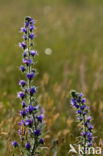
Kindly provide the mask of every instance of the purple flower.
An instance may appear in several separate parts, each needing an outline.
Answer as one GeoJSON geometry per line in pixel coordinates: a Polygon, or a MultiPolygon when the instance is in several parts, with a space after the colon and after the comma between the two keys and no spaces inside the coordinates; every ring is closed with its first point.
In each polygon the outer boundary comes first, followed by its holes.
{"type": "Polygon", "coordinates": [[[23,102],[21,103],[23,108],[27,107],[26,106],[26,105],[25,101],[21,101],[23,102]]]}
{"type": "MultiPolygon", "coordinates": [[[[17,124],[20,126],[24,125],[26,123],[24,122],[26,121],[22,120],[17,124]]],[[[20,115],[21,115],[21,114],[20,113],[20,115]]]]}
{"type": "Polygon", "coordinates": [[[19,146],[17,145],[19,145],[17,141],[13,141],[12,144],[12,146],[17,147],[19,146]]]}
{"type": "Polygon", "coordinates": [[[84,110],[86,107],[86,105],[83,105],[79,107],[81,108],[79,109],[84,110]]]}
{"type": "Polygon", "coordinates": [[[23,35],[23,39],[26,41],[27,40],[27,36],[25,35],[23,35]]]}
{"type": "MultiPolygon", "coordinates": [[[[32,19],[30,22],[30,26],[33,26],[35,23],[36,22],[32,19]]],[[[29,28],[30,30],[30,27],[29,28]]]]}
{"type": "Polygon", "coordinates": [[[79,93],[78,97],[81,98],[85,95],[83,93],[79,93]]]}
{"type": "Polygon", "coordinates": [[[32,127],[33,123],[33,120],[31,119],[27,120],[25,122],[26,127],[27,126],[32,127]]]}
{"type": "Polygon", "coordinates": [[[94,144],[91,143],[86,144],[89,146],[87,147],[90,147],[94,144]]]}
{"type": "Polygon", "coordinates": [[[32,31],[36,28],[35,27],[34,25],[30,25],[30,28],[29,26],[30,31],[32,31]]]}
{"type": "Polygon", "coordinates": [[[90,136],[91,138],[93,134],[91,132],[87,132],[88,139],[90,136]]]}
{"type": "Polygon", "coordinates": [[[20,44],[19,42],[19,47],[25,49],[26,49],[27,46],[25,42],[21,42],[20,44]]]}
{"type": "Polygon", "coordinates": [[[34,111],[35,107],[31,105],[30,104],[27,108],[27,110],[30,114],[31,113],[34,111]]]}
{"type": "Polygon", "coordinates": [[[20,69],[23,73],[26,69],[22,64],[20,67],[20,69]]]}
{"type": "Polygon", "coordinates": [[[39,141],[40,144],[44,144],[44,139],[41,138],[39,141]]]}
{"type": "Polygon", "coordinates": [[[83,121],[83,117],[82,116],[78,116],[77,119],[81,121],[83,121]]]}
{"type": "Polygon", "coordinates": [[[32,60],[30,59],[23,59],[23,63],[27,65],[27,66],[31,66],[29,65],[33,64],[32,60]]]}
{"type": "Polygon", "coordinates": [[[79,108],[79,106],[76,100],[77,99],[71,99],[71,105],[72,105],[77,108],[79,108]]]}
{"type": "Polygon", "coordinates": [[[86,136],[87,134],[87,132],[81,132],[82,137],[83,136],[86,136]]]}
{"type": "Polygon", "coordinates": [[[21,110],[20,113],[21,116],[23,116],[23,119],[27,114],[27,110],[21,110]]]}
{"type": "Polygon", "coordinates": [[[92,117],[90,116],[87,117],[87,122],[90,122],[92,119],[92,117]]]}
{"type": "Polygon", "coordinates": [[[93,128],[93,126],[92,125],[88,125],[88,129],[90,132],[93,128]]]}
{"type": "Polygon", "coordinates": [[[19,83],[20,86],[24,87],[26,85],[26,81],[22,80],[20,80],[19,83]]]}
{"type": "Polygon", "coordinates": [[[89,111],[89,109],[86,105],[86,103],[85,105],[86,100],[87,99],[83,98],[83,94],[81,93],[77,93],[76,91],[72,91],[71,94],[72,96],[71,103],[74,107],[76,110],[77,115],[77,119],[79,120],[81,128],[81,144],[83,147],[84,149],[87,144],[89,145],[88,146],[88,147],[92,145],[93,144],[88,144],[88,141],[90,143],[92,143],[93,138],[93,134],[92,132],[93,126],[91,124],[91,120],[92,120],[91,116],[88,115],[89,111]],[[77,106],[78,105],[80,106],[77,106]]]}
{"type": "Polygon", "coordinates": [[[78,103],[77,102],[76,100],[72,98],[70,102],[72,106],[73,104],[73,106],[78,103]]]}
{"type": "Polygon", "coordinates": [[[42,122],[44,116],[42,115],[40,115],[36,117],[39,122],[42,122]]]}
{"type": "MultiPolygon", "coordinates": [[[[20,126],[18,132],[18,134],[20,138],[20,145],[24,145],[22,146],[20,146],[20,151],[24,151],[27,153],[25,154],[31,155],[35,155],[35,153],[39,152],[40,148],[39,148],[44,142],[44,140],[39,136],[42,134],[41,129],[42,131],[43,119],[43,112],[41,111],[42,109],[36,104],[38,103],[37,98],[37,97],[33,95],[36,93],[37,89],[32,83],[33,83],[32,79],[36,76],[36,69],[34,69],[33,65],[35,64],[34,59],[33,57],[37,55],[37,51],[33,50],[34,43],[33,40],[36,36],[33,32],[33,31],[35,28],[35,22],[31,17],[27,16],[26,18],[25,16],[24,27],[21,28],[21,32],[23,32],[23,37],[22,35],[23,42],[19,43],[19,47],[21,47],[23,51],[22,55],[22,59],[23,65],[20,66],[20,71],[24,72],[25,74],[26,79],[22,80],[19,81],[19,85],[21,86],[21,90],[22,91],[18,92],[17,97],[21,99],[21,102],[22,110],[20,110],[21,121],[17,124],[20,126]],[[24,150],[29,150],[27,151],[24,150]]],[[[19,144],[15,141],[11,144],[15,147],[19,146],[17,145],[19,144]]],[[[21,154],[19,153],[18,153],[19,155],[21,154]]]]}
{"type": "Polygon", "coordinates": [[[36,87],[33,87],[29,89],[29,93],[32,97],[34,94],[35,92],[36,94],[36,87]]]}
{"type": "Polygon", "coordinates": [[[29,37],[32,41],[33,40],[35,36],[34,35],[32,32],[30,35],[29,33],[29,37]]]}
{"type": "Polygon", "coordinates": [[[24,51],[23,56],[23,57],[27,57],[28,56],[28,52],[26,51],[24,51]]]}
{"type": "Polygon", "coordinates": [[[86,101],[86,99],[84,98],[80,101],[84,104],[86,101]]]}
{"type": "Polygon", "coordinates": [[[22,27],[21,30],[21,32],[27,33],[27,29],[24,27],[22,27]]]}
{"type": "Polygon", "coordinates": [[[29,72],[31,73],[27,73],[27,75],[26,75],[29,80],[32,80],[34,78],[35,74],[34,72],[29,72]]]}
{"type": "Polygon", "coordinates": [[[19,98],[24,99],[26,95],[25,94],[24,92],[19,92],[17,96],[19,98]]]}
{"type": "Polygon", "coordinates": [[[28,15],[26,18],[25,16],[25,21],[30,23],[30,22],[34,20],[30,17],[28,15]]]}
{"type": "Polygon", "coordinates": [[[86,110],[81,113],[85,116],[86,114],[87,116],[88,111],[89,110],[86,110]]]}
{"type": "Polygon", "coordinates": [[[31,56],[33,56],[37,55],[37,51],[31,50],[30,53],[31,56]]]}
{"type": "Polygon", "coordinates": [[[21,135],[22,133],[21,129],[18,130],[18,135],[21,135]]]}
{"type": "Polygon", "coordinates": [[[28,27],[29,26],[29,22],[25,22],[25,27],[28,27]]]}
{"type": "MultiPolygon", "coordinates": [[[[34,26],[35,22],[33,19],[30,21],[30,26],[34,26]]],[[[30,30],[30,27],[29,28],[30,30]]]]}
{"type": "Polygon", "coordinates": [[[28,150],[30,150],[31,146],[29,142],[25,144],[25,148],[28,150]]]}
{"type": "Polygon", "coordinates": [[[34,106],[34,111],[37,111],[39,108],[38,104],[37,106],[34,106]]]}
{"type": "Polygon", "coordinates": [[[81,110],[77,110],[76,112],[77,114],[81,114],[83,112],[81,110]]]}
{"type": "Polygon", "coordinates": [[[26,17],[25,20],[25,27],[29,27],[27,26],[34,24],[34,20],[30,17],[26,17]]]}
{"type": "Polygon", "coordinates": [[[41,135],[41,131],[38,129],[34,131],[34,134],[37,136],[41,135]]]}
{"type": "Polygon", "coordinates": [[[87,141],[88,139],[88,142],[90,142],[94,139],[92,137],[88,137],[87,141]]]}

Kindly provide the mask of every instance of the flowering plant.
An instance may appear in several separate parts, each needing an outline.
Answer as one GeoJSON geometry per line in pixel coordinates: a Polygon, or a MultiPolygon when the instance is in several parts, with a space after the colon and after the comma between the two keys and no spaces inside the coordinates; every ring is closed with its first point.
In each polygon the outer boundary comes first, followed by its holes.
{"type": "Polygon", "coordinates": [[[25,80],[20,80],[19,83],[21,90],[17,95],[21,102],[22,110],[20,111],[20,115],[22,118],[22,119],[18,124],[20,127],[18,131],[18,135],[20,136],[20,142],[14,141],[12,143],[13,147],[21,149],[21,153],[26,155],[29,156],[33,156],[39,153],[39,149],[40,145],[44,143],[44,139],[42,137],[43,119],[44,117],[43,112],[41,108],[38,104],[38,102],[36,96],[37,88],[36,86],[32,86],[33,79],[36,75],[36,69],[34,68],[35,62],[35,56],[38,55],[37,51],[33,50],[34,45],[33,40],[36,36],[33,32],[34,29],[35,31],[36,25],[35,27],[36,22],[30,17],[25,17],[24,27],[21,28],[21,32],[23,32],[23,42],[19,43],[19,47],[22,48],[23,52],[23,58],[22,63],[24,64],[20,66],[20,71],[25,74],[25,80]]]}
{"type": "Polygon", "coordinates": [[[84,98],[82,93],[77,93],[77,92],[73,90],[72,92],[71,90],[71,97],[72,95],[71,101],[71,105],[75,108],[76,112],[76,114],[77,118],[80,123],[81,131],[80,139],[80,143],[84,150],[84,155],[86,152],[86,148],[91,147],[93,144],[93,127],[91,123],[92,118],[89,114],[89,107],[84,103],[86,103],[86,99],[84,98]]]}

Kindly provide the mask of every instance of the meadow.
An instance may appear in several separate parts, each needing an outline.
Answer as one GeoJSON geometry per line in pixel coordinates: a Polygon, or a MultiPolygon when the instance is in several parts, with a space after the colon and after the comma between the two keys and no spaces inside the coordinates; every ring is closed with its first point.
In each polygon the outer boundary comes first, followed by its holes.
{"type": "Polygon", "coordinates": [[[45,149],[43,149],[43,156],[59,156],[68,156],[69,144],[71,143],[75,143],[76,137],[79,133],[75,116],[75,114],[70,104],[70,90],[74,89],[84,93],[87,99],[87,103],[91,110],[91,114],[93,117],[93,122],[95,129],[95,145],[101,146],[103,147],[103,75],[103,6],[103,0],[77,0],[51,0],[53,1],[45,0],[7,0],[0,0],[0,76],[0,156],[12,156],[12,152],[11,141],[15,138],[17,138],[16,129],[18,128],[17,123],[19,119],[19,113],[20,105],[16,96],[19,89],[18,82],[22,76],[19,71],[18,68],[21,63],[21,52],[18,47],[18,43],[22,39],[18,29],[22,26],[24,17],[29,15],[37,20],[38,29],[37,31],[36,48],[39,52],[39,56],[37,59],[37,69],[39,73],[36,79],[35,84],[39,85],[38,99],[45,111],[45,118],[46,122],[45,133],[45,149]]]}

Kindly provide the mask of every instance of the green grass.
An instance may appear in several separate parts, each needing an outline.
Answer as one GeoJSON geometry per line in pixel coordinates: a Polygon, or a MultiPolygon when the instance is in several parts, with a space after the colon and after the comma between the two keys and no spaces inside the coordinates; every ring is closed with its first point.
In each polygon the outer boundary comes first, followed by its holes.
{"type": "MultiPolygon", "coordinates": [[[[18,85],[18,81],[21,77],[18,67],[21,62],[21,52],[18,47],[18,43],[20,40],[21,35],[19,35],[18,30],[23,24],[23,20],[26,15],[30,15],[38,20],[38,36],[36,40],[37,44],[37,49],[40,54],[38,61],[37,67],[40,74],[39,75],[36,83],[40,84],[43,78],[44,73],[48,73],[50,79],[48,85],[44,91],[49,94],[54,101],[54,105],[56,108],[55,113],[62,113],[59,119],[62,125],[56,123],[54,128],[52,134],[62,130],[66,127],[65,124],[65,118],[68,118],[69,109],[69,105],[65,107],[66,100],[62,101],[53,92],[53,87],[57,84],[61,87],[60,94],[66,89],[67,92],[71,89],[77,89],[84,92],[88,99],[88,102],[91,108],[94,119],[94,124],[96,128],[96,134],[99,138],[97,139],[97,144],[100,137],[103,140],[103,122],[102,118],[103,106],[102,107],[103,101],[103,81],[102,83],[103,75],[103,15],[103,2],[98,0],[79,1],[75,0],[51,0],[53,1],[45,0],[17,0],[4,0],[0,2],[0,57],[0,121],[6,120],[6,119],[14,117],[19,108],[18,103],[16,99],[16,93],[19,89],[18,85]],[[48,48],[52,49],[52,55],[47,55],[43,52],[48,48]],[[68,79],[68,84],[65,83],[68,79]]],[[[3,155],[5,148],[3,148],[6,142],[6,138],[2,137],[4,141],[0,141],[0,155],[3,155]]],[[[2,131],[8,131],[6,127],[2,127],[2,131]]],[[[70,143],[66,141],[64,145],[68,143],[68,147],[70,143]]],[[[42,95],[44,93],[41,91],[38,92],[42,95]]],[[[63,145],[62,147],[61,156],[63,151],[63,145]]],[[[73,134],[76,134],[75,129],[73,134]]]]}

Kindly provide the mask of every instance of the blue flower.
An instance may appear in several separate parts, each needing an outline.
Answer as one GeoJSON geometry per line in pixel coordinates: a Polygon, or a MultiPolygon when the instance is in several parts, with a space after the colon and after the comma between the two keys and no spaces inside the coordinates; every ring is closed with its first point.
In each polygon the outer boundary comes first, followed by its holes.
{"type": "Polygon", "coordinates": [[[34,111],[37,111],[39,108],[38,104],[37,106],[34,106],[34,111]]]}
{"type": "Polygon", "coordinates": [[[13,141],[12,144],[14,147],[18,147],[19,145],[17,141],[13,141]]]}
{"type": "Polygon", "coordinates": [[[86,99],[84,98],[80,101],[84,104],[86,101],[86,99]]]}
{"type": "Polygon", "coordinates": [[[39,122],[42,122],[44,116],[42,115],[40,115],[36,117],[39,122]]]}
{"type": "Polygon", "coordinates": [[[31,66],[29,65],[33,64],[33,61],[30,59],[23,59],[23,63],[27,65],[27,66],[31,66]]]}
{"type": "Polygon", "coordinates": [[[72,106],[73,104],[73,106],[78,103],[77,102],[76,100],[72,98],[70,102],[72,106]]]}
{"type": "Polygon", "coordinates": [[[22,133],[21,129],[18,130],[18,135],[21,135],[22,133]]]}
{"type": "Polygon", "coordinates": [[[27,108],[27,110],[30,114],[31,113],[34,111],[35,107],[31,105],[30,104],[27,108]]]}
{"type": "MultiPolygon", "coordinates": [[[[20,126],[25,125],[25,121],[23,120],[22,120],[17,124],[20,126]]],[[[20,115],[22,115],[21,112],[20,115]]]]}
{"type": "Polygon", "coordinates": [[[34,131],[34,134],[37,136],[41,135],[41,133],[40,129],[38,129],[34,131]]]}
{"type": "Polygon", "coordinates": [[[25,16],[25,21],[30,23],[30,22],[34,20],[30,17],[28,15],[26,18],[25,16]]]}
{"type": "Polygon", "coordinates": [[[36,87],[32,87],[29,89],[29,93],[32,97],[34,94],[35,92],[36,94],[36,87]]]}
{"type": "Polygon", "coordinates": [[[31,127],[32,127],[33,123],[33,120],[31,119],[29,119],[25,121],[25,125],[31,127]]]}
{"type": "Polygon", "coordinates": [[[37,55],[37,51],[31,50],[30,53],[31,56],[33,56],[37,55]]]}
{"type": "Polygon", "coordinates": [[[27,33],[27,29],[24,27],[22,27],[21,30],[21,32],[27,33]]]}
{"type": "Polygon", "coordinates": [[[21,42],[20,44],[19,42],[19,47],[25,49],[26,49],[27,46],[25,42],[21,42]]]}
{"type": "Polygon", "coordinates": [[[81,108],[79,109],[84,110],[86,107],[86,105],[83,105],[79,107],[81,108]]]}
{"type": "Polygon", "coordinates": [[[26,105],[25,101],[21,101],[23,102],[21,103],[23,108],[27,107],[26,106],[26,105]]]}
{"type": "Polygon", "coordinates": [[[27,115],[27,111],[25,110],[21,110],[20,113],[20,115],[24,116],[23,117],[23,118],[27,115]]]}
{"type": "Polygon", "coordinates": [[[90,116],[87,117],[87,122],[90,122],[92,119],[92,117],[90,116]]]}
{"type": "Polygon", "coordinates": [[[76,113],[78,114],[82,114],[82,111],[81,110],[77,110],[76,113]]]}
{"type": "Polygon", "coordinates": [[[31,73],[27,73],[27,75],[26,75],[29,80],[32,80],[34,78],[35,74],[34,72],[29,72],[31,73]]]}
{"type": "Polygon", "coordinates": [[[26,95],[25,94],[24,92],[19,92],[17,96],[18,96],[18,98],[24,99],[26,95]]]}
{"type": "Polygon", "coordinates": [[[24,51],[22,55],[24,58],[28,56],[28,52],[26,51],[24,51]]]}
{"type": "Polygon", "coordinates": [[[23,39],[26,41],[28,39],[26,35],[23,35],[23,39]]]}
{"type": "Polygon", "coordinates": [[[91,142],[87,144],[89,148],[90,147],[93,145],[93,144],[91,142]]]}
{"type": "Polygon", "coordinates": [[[29,22],[25,22],[25,27],[28,27],[29,26],[29,22]]]}
{"type": "Polygon", "coordinates": [[[41,138],[39,141],[40,144],[44,144],[44,139],[41,138]]]}
{"type": "Polygon", "coordinates": [[[26,69],[22,64],[20,67],[20,69],[23,73],[26,69]]]}
{"type": "Polygon", "coordinates": [[[30,25],[30,28],[29,26],[30,31],[32,31],[36,28],[35,27],[34,25],[30,25]]]}
{"type": "Polygon", "coordinates": [[[32,25],[34,24],[34,20],[30,17],[26,17],[25,20],[25,27],[29,27],[27,26],[32,25]]]}
{"type": "Polygon", "coordinates": [[[29,37],[32,41],[33,40],[35,36],[34,35],[32,32],[30,35],[29,33],[29,37]]]}
{"type": "Polygon", "coordinates": [[[25,148],[28,150],[30,150],[31,146],[29,142],[25,144],[25,148]]]}
{"type": "Polygon", "coordinates": [[[19,83],[20,86],[24,87],[26,85],[26,81],[22,80],[20,80],[19,83]]]}
{"type": "Polygon", "coordinates": [[[90,132],[93,128],[93,126],[92,125],[88,125],[88,129],[90,132]]]}
{"type": "Polygon", "coordinates": [[[83,136],[86,136],[87,134],[87,132],[81,132],[82,137],[83,136]]]}

